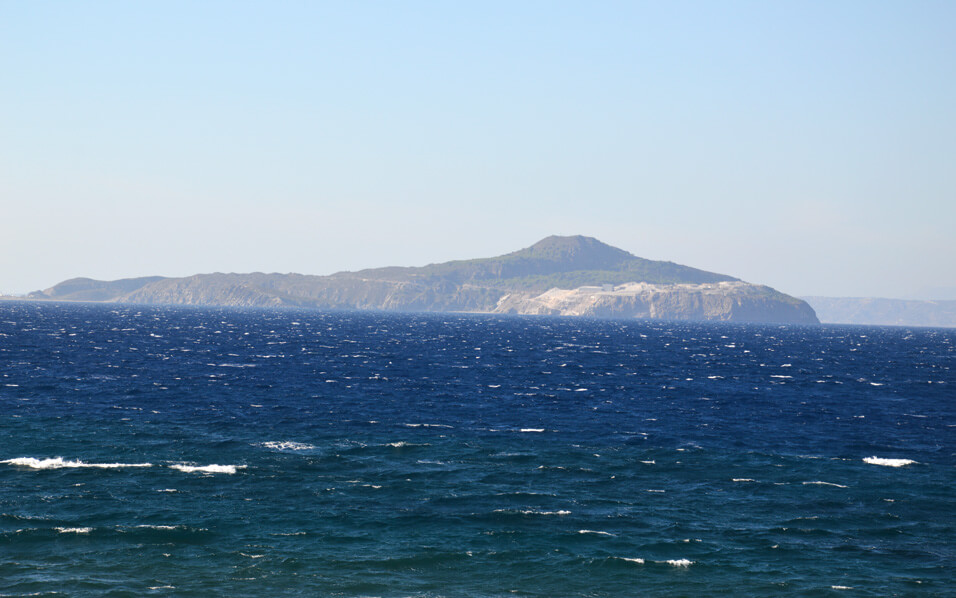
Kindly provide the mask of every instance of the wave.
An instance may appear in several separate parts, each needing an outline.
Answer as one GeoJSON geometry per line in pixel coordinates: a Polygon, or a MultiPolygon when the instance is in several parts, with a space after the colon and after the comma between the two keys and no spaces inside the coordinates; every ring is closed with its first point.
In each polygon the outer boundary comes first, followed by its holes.
{"type": "Polygon", "coordinates": [[[75,528],[67,527],[55,527],[56,530],[61,533],[87,534],[91,532],[93,528],[87,527],[73,527],[75,528]]]}
{"type": "Polygon", "coordinates": [[[37,469],[85,468],[115,469],[120,468],[138,468],[153,467],[152,463],[88,463],[77,460],[65,460],[60,457],[41,459],[30,457],[19,457],[2,461],[0,463],[37,469]]]}
{"type": "Polygon", "coordinates": [[[803,485],[823,485],[837,487],[842,488],[846,488],[849,486],[839,484],[822,481],[811,481],[807,482],[803,482],[803,485]]]}
{"type": "Polygon", "coordinates": [[[881,457],[872,456],[874,457],[868,457],[863,459],[864,462],[869,464],[886,466],[891,467],[902,467],[907,465],[916,464],[917,462],[913,460],[907,459],[879,458],[881,457]]]}
{"type": "MultiPolygon", "coordinates": [[[[694,564],[694,561],[684,558],[686,559],[676,559],[660,561],[651,561],[655,563],[666,564],[674,567],[685,568],[690,567],[690,565],[694,564]]],[[[636,557],[619,557],[615,556],[610,558],[642,565],[646,562],[644,558],[636,557]]]]}
{"type": "MultiPolygon", "coordinates": [[[[153,463],[89,463],[79,460],[66,460],[60,457],[41,459],[30,457],[19,457],[0,461],[0,463],[42,470],[49,469],[82,468],[107,469],[140,468],[154,467],[153,463]]],[[[189,473],[220,473],[235,474],[238,469],[243,469],[247,466],[213,464],[201,466],[182,463],[169,465],[169,468],[189,473]]],[[[163,491],[176,491],[171,488],[163,491]]]]}
{"type": "Polygon", "coordinates": [[[562,516],[570,515],[571,511],[567,510],[547,511],[541,511],[530,509],[519,510],[507,509],[495,509],[494,513],[507,513],[527,515],[562,516]]]}
{"type": "Polygon", "coordinates": [[[580,529],[582,530],[578,530],[578,534],[590,534],[608,536],[614,536],[614,534],[607,532],[603,531],[599,531],[584,529],[580,529]]]}
{"type": "Polygon", "coordinates": [[[521,428],[519,431],[523,433],[542,433],[546,430],[542,428],[521,428]]]}
{"type": "Polygon", "coordinates": [[[189,473],[203,473],[210,474],[215,473],[236,474],[238,469],[243,469],[247,466],[226,465],[212,464],[203,466],[182,464],[174,464],[169,466],[170,468],[189,473]]]}
{"type": "Polygon", "coordinates": [[[315,446],[307,443],[292,441],[268,441],[260,444],[262,447],[278,450],[291,450],[295,451],[310,450],[317,448],[315,446]]]}
{"type": "Polygon", "coordinates": [[[404,441],[397,441],[395,442],[391,442],[384,445],[393,448],[402,448],[423,447],[432,446],[428,443],[415,443],[404,441]]]}

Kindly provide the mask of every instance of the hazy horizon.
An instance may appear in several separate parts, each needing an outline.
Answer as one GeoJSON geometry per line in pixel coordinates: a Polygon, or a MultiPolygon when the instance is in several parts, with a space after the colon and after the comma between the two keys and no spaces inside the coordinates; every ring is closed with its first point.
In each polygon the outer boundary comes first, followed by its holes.
{"type": "Polygon", "coordinates": [[[601,3],[552,2],[445,4],[206,2],[64,4],[41,1],[0,4],[0,61],[8,88],[0,97],[0,193],[4,216],[0,247],[0,293],[25,294],[77,276],[105,280],[142,276],[255,271],[313,274],[496,256],[528,246],[549,235],[587,235],[647,259],[664,260],[737,277],[797,296],[956,299],[956,110],[956,42],[950,32],[956,5],[947,2],[601,3]]]}

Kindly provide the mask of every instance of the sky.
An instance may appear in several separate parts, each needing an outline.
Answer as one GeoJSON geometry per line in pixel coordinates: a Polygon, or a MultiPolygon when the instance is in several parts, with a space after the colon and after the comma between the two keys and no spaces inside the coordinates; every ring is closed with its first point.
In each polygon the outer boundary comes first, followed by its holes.
{"type": "Polygon", "coordinates": [[[70,2],[0,0],[0,293],[23,294],[79,275],[104,280],[147,275],[183,276],[207,272],[292,272],[319,274],[390,265],[411,266],[509,253],[551,235],[583,234],[649,259],[667,260],[734,276],[796,295],[956,298],[956,2],[919,0],[592,2],[531,1],[419,2],[212,1],[70,2]]]}

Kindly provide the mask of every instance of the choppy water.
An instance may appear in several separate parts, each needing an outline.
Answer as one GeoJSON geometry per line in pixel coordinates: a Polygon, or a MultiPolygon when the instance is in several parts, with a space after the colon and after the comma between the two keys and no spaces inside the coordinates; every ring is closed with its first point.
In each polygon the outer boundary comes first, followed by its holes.
{"type": "Polygon", "coordinates": [[[793,327],[450,315],[335,313],[0,302],[0,595],[338,596],[953,595],[956,578],[956,422],[955,330],[819,326],[793,327]]]}

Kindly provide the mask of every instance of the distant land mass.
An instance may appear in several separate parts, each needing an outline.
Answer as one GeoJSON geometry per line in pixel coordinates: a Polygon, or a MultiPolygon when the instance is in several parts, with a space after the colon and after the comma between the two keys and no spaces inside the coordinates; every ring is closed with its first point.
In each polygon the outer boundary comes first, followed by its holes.
{"type": "Polygon", "coordinates": [[[388,267],[320,276],[296,274],[199,274],[183,278],[145,277],[105,282],[84,278],[70,279],[45,290],[30,293],[27,299],[154,304],[299,307],[333,309],[470,312],[690,320],[810,324],[819,322],[808,303],[768,287],[744,282],[739,279],[665,261],[646,260],[587,236],[551,236],[525,249],[497,257],[455,261],[416,267],[388,267]]]}
{"type": "Polygon", "coordinates": [[[814,309],[822,322],[827,323],[940,327],[956,327],[956,300],[942,300],[938,301],[889,299],[881,298],[850,298],[820,297],[803,297],[814,309]]]}

